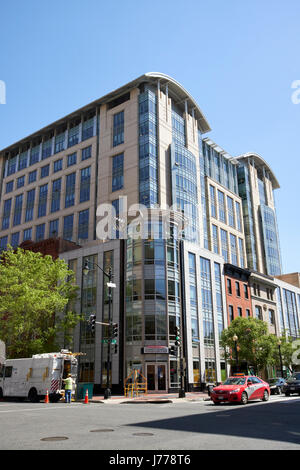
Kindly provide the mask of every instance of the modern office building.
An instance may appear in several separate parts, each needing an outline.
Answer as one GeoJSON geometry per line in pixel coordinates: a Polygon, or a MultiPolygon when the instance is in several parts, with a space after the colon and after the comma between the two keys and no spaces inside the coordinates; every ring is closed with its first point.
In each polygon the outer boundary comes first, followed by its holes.
{"type": "Polygon", "coordinates": [[[282,335],[296,339],[300,337],[300,287],[298,283],[299,281],[299,273],[293,273],[276,277],[274,280],[277,286],[276,292],[276,296],[278,312],[280,337],[282,335]]]}
{"type": "MultiPolygon", "coordinates": [[[[0,214],[0,250],[5,249],[8,243],[15,247],[24,242],[40,242],[51,237],[69,241],[74,249],[58,253],[76,273],[80,294],[76,307],[87,318],[95,313],[98,321],[118,323],[119,331],[117,342],[110,352],[110,372],[113,389],[121,391],[125,379],[133,369],[138,369],[147,377],[149,389],[164,391],[178,389],[182,370],[186,389],[201,388],[205,383],[225,378],[228,368],[219,345],[220,333],[228,324],[224,278],[224,262],[242,269],[249,267],[267,272],[279,267],[279,247],[272,190],[279,186],[271,170],[261,158],[252,154],[234,158],[204,136],[211,129],[203,113],[191,95],[175,79],[160,73],[148,73],[8,147],[0,152],[0,214]],[[107,240],[99,228],[109,205],[115,209],[114,225],[107,228],[111,239],[107,240]],[[106,274],[112,268],[114,285],[111,310],[106,274]],[[151,219],[139,218],[139,223],[133,224],[139,212],[137,204],[145,206],[151,219]],[[174,352],[176,327],[181,331],[182,348],[174,352]],[[87,275],[82,274],[87,262],[90,269],[87,275]]],[[[96,390],[105,389],[108,360],[108,328],[98,325],[93,336],[85,321],[75,330],[74,349],[87,354],[80,357],[80,382],[93,382],[96,390]]]]}

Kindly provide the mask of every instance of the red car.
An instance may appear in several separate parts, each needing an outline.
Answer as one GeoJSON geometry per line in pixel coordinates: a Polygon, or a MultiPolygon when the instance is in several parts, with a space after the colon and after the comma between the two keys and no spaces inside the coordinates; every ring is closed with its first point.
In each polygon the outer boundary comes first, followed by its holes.
{"type": "Polygon", "coordinates": [[[242,376],[236,376],[230,377],[220,385],[213,388],[210,395],[212,400],[216,405],[222,402],[238,402],[245,405],[250,400],[260,399],[264,401],[268,401],[270,394],[270,389],[269,384],[258,377],[254,376],[248,376],[244,375],[242,376]]]}

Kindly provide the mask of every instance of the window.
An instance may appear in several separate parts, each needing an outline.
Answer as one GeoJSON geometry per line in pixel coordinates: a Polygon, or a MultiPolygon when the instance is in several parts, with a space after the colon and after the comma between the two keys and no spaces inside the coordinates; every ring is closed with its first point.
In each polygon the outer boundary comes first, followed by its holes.
{"type": "Polygon", "coordinates": [[[36,241],[39,241],[44,239],[45,235],[45,224],[41,224],[36,227],[36,241]]]}
{"type": "Polygon", "coordinates": [[[19,157],[19,161],[18,170],[19,171],[23,169],[27,168],[28,151],[24,151],[26,152],[21,153],[19,157]]]}
{"type": "Polygon", "coordinates": [[[23,235],[23,241],[32,240],[32,228],[27,228],[29,229],[24,230],[23,235]]]}
{"type": "Polygon", "coordinates": [[[80,203],[87,201],[90,199],[90,166],[86,168],[81,170],[80,190],[80,203]]]}
{"type": "Polygon", "coordinates": [[[245,284],[243,285],[244,289],[244,293],[245,299],[248,299],[249,297],[248,291],[248,287],[247,284],[245,284]]]}
{"type": "Polygon", "coordinates": [[[39,188],[39,194],[38,213],[38,217],[42,217],[46,215],[47,209],[47,200],[48,188],[48,184],[45,184],[39,188]]]}
{"type": "Polygon", "coordinates": [[[228,261],[228,239],[227,232],[222,229],[220,230],[221,242],[222,255],[223,257],[225,262],[227,263],[228,261]]]}
{"type": "Polygon", "coordinates": [[[19,244],[20,232],[16,232],[12,234],[11,239],[11,245],[13,248],[17,248],[19,244]]]}
{"type": "Polygon", "coordinates": [[[49,226],[49,236],[50,238],[53,237],[55,238],[58,234],[59,226],[59,219],[55,219],[55,220],[50,221],[49,226]]]}
{"type": "Polygon", "coordinates": [[[121,111],[113,116],[113,147],[114,147],[123,143],[124,143],[124,111],[121,111]]]}
{"type": "Polygon", "coordinates": [[[28,184],[35,182],[37,177],[37,170],[33,170],[35,171],[30,172],[28,178],[28,184]]]}
{"type": "Polygon", "coordinates": [[[24,186],[25,182],[25,177],[24,175],[20,177],[17,180],[17,188],[20,188],[24,186]]]}
{"type": "Polygon", "coordinates": [[[76,152],[72,154],[67,156],[67,167],[71,166],[75,164],[76,164],[77,160],[77,154],[76,152]]]}
{"type": "Polygon", "coordinates": [[[250,310],[248,309],[246,309],[246,317],[249,318],[250,318],[251,314],[250,315],[250,310]]]}
{"type": "Polygon", "coordinates": [[[12,203],[12,199],[7,199],[9,200],[5,200],[4,204],[3,213],[2,226],[2,230],[8,229],[9,228],[10,220],[11,209],[12,203]]]}
{"type": "Polygon", "coordinates": [[[78,239],[88,239],[89,218],[89,211],[88,209],[80,212],[79,211],[78,228],[78,239]]]}
{"type": "Polygon", "coordinates": [[[263,319],[262,314],[262,309],[261,307],[256,305],[255,308],[255,314],[257,319],[261,320],[263,319]]]}
{"type": "Polygon", "coordinates": [[[55,153],[57,153],[63,150],[64,150],[65,146],[65,132],[63,132],[55,137],[55,153]]]}
{"type": "Polygon", "coordinates": [[[83,149],[82,150],[82,156],[81,160],[83,161],[87,159],[91,158],[92,154],[92,146],[89,146],[83,149]]]}
{"type": "Polygon", "coordinates": [[[115,191],[123,188],[123,172],[124,154],[119,154],[121,155],[114,156],[112,162],[112,191],[115,191]]]}
{"type": "Polygon", "coordinates": [[[54,181],[53,180],[52,187],[52,195],[51,208],[51,212],[55,212],[59,210],[60,210],[60,206],[61,186],[61,178],[54,181]]]}
{"type": "Polygon", "coordinates": [[[270,309],[269,310],[269,321],[271,325],[275,325],[275,317],[274,310],[270,309]]]}
{"type": "Polygon", "coordinates": [[[82,140],[86,140],[94,135],[94,117],[91,118],[83,122],[82,131],[82,140]]]}
{"type": "Polygon", "coordinates": [[[66,240],[72,240],[73,232],[73,223],[74,215],[72,214],[64,217],[63,237],[66,240]]]}
{"type": "Polygon", "coordinates": [[[240,307],[237,308],[238,312],[238,316],[241,317],[242,317],[242,308],[240,307]]]}
{"type": "Polygon", "coordinates": [[[13,180],[11,181],[6,183],[6,193],[12,192],[13,190],[14,181],[13,180]]]}
{"type": "Polygon", "coordinates": [[[230,234],[230,238],[231,254],[231,260],[232,264],[236,265],[238,264],[237,249],[237,243],[236,236],[232,234],[230,234]]]}
{"type": "Polygon", "coordinates": [[[216,212],[216,207],[215,194],[215,190],[214,186],[210,185],[210,200],[211,216],[215,218],[217,217],[216,212]]]}
{"type": "Polygon", "coordinates": [[[7,248],[8,240],[8,236],[7,236],[0,238],[0,254],[3,250],[4,252],[7,248]]]}
{"type": "Polygon", "coordinates": [[[65,208],[73,206],[75,203],[75,186],[76,178],[76,174],[75,172],[66,176],[66,185],[65,204],[65,208]]]}
{"type": "Polygon", "coordinates": [[[32,165],[38,162],[39,162],[40,149],[40,145],[37,145],[31,149],[30,158],[30,165],[32,165]]]}
{"type": "Polygon", "coordinates": [[[79,125],[77,125],[69,129],[68,136],[68,147],[70,147],[79,143],[79,125]]]}
{"type": "Polygon", "coordinates": [[[227,196],[227,202],[228,220],[228,224],[233,227],[235,227],[234,218],[234,213],[233,200],[231,197],[227,196]]]}
{"type": "Polygon", "coordinates": [[[224,223],[226,223],[226,219],[225,204],[225,200],[224,193],[219,190],[218,191],[218,204],[219,216],[219,220],[224,223]]]}
{"type": "Polygon", "coordinates": [[[241,214],[241,210],[240,203],[236,201],[235,203],[236,211],[237,227],[238,230],[241,231],[242,231],[242,225],[241,214]]]}
{"type": "Polygon", "coordinates": [[[229,320],[231,323],[234,319],[234,310],[232,305],[229,305],[229,320]]]}
{"type": "Polygon", "coordinates": [[[27,222],[33,220],[34,205],[35,199],[35,189],[33,189],[27,192],[26,210],[25,215],[25,222],[27,222]]]}
{"type": "Polygon", "coordinates": [[[243,241],[240,237],[238,240],[239,240],[239,251],[240,263],[240,267],[244,268],[245,265],[244,260],[244,248],[243,241]]]}
{"type": "Polygon", "coordinates": [[[42,148],[42,160],[43,160],[51,156],[52,150],[52,139],[50,139],[44,142],[43,141],[42,148]]]}
{"type": "Polygon", "coordinates": [[[21,222],[22,209],[23,201],[23,194],[16,196],[15,201],[14,216],[13,225],[15,226],[20,224],[21,222]]]}
{"type": "Polygon", "coordinates": [[[214,225],[212,225],[212,235],[213,249],[214,253],[219,253],[218,238],[218,227],[214,225]]]}
{"type": "Polygon", "coordinates": [[[241,295],[240,288],[240,284],[237,280],[235,283],[236,290],[236,294],[239,298],[241,295]]]}
{"type": "Polygon", "coordinates": [[[230,294],[231,296],[232,292],[232,287],[231,280],[229,279],[227,279],[227,290],[228,294],[230,294]]]}
{"type": "Polygon", "coordinates": [[[62,170],[63,168],[63,160],[61,159],[57,160],[56,160],[53,165],[53,169],[54,173],[62,170]]]}
{"type": "Polygon", "coordinates": [[[41,173],[40,177],[43,178],[49,176],[49,168],[50,168],[49,164],[41,168],[41,173]]]}

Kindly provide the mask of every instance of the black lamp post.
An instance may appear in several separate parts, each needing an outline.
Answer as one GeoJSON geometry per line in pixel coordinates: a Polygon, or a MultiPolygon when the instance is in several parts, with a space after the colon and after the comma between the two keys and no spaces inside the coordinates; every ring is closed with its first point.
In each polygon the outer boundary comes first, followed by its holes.
{"type": "MultiPolygon", "coordinates": [[[[112,317],[111,307],[112,303],[112,288],[115,288],[116,286],[112,281],[113,276],[112,271],[110,266],[108,273],[106,272],[99,266],[95,263],[91,263],[98,267],[108,279],[107,285],[108,287],[109,309],[108,316],[108,320],[109,336],[107,346],[107,373],[106,388],[104,392],[104,399],[107,399],[111,397],[111,391],[109,385],[110,379],[109,381],[110,373],[110,362],[111,348],[112,330],[113,326],[112,317]]],[[[83,269],[83,275],[87,275],[90,269],[87,261],[83,269]]]]}
{"type": "Polygon", "coordinates": [[[281,346],[281,342],[279,339],[278,343],[278,347],[280,360],[281,372],[281,377],[284,378],[283,365],[282,361],[281,346]]]}
{"type": "Polygon", "coordinates": [[[237,346],[238,336],[235,334],[233,337],[233,339],[235,346],[234,345],[235,350],[236,364],[236,372],[238,372],[238,351],[237,346]]]}

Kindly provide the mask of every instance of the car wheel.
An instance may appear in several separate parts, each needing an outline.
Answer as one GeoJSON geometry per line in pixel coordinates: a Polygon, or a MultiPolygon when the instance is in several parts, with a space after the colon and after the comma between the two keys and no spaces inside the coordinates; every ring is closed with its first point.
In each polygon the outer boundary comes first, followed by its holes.
{"type": "Polygon", "coordinates": [[[241,398],[241,404],[246,405],[248,402],[248,396],[246,392],[243,392],[241,398]]]}
{"type": "Polygon", "coordinates": [[[267,390],[265,390],[263,394],[263,396],[262,400],[264,401],[268,401],[269,399],[269,394],[267,390]]]}
{"type": "Polygon", "coordinates": [[[33,389],[30,389],[28,396],[29,401],[32,403],[37,403],[38,401],[38,397],[37,390],[35,388],[31,388],[33,389]]]}

